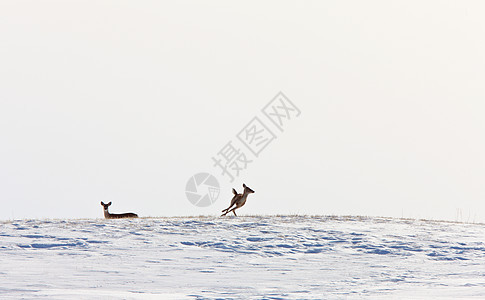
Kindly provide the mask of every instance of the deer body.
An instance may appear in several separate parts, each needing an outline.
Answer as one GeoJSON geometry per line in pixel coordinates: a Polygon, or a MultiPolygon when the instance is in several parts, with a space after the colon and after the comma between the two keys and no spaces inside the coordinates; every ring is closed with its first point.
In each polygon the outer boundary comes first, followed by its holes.
{"type": "Polygon", "coordinates": [[[235,210],[243,206],[246,202],[247,198],[249,194],[253,193],[255,192],[244,184],[243,185],[244,190],[243,194],[238,194],[236,190],[233,188],[232,192],[233,190],[234,197],[232,198],[230,206],[222,211],[224,213],[220,216],[224,216],[231,212],[233,212],[235,216],[237,216],[235,212],[235,210]]]}
{"type": "Polygon", "coordinates": [[[109,213],[108,208],[112,203],[112,202],[107,203],[109,204],[104,204],[102,201],[101,204],[103,206],[104,212],[104,217],[107,219],[111,219],[130,218],[138,218],[138,215],[134,213],[130,213],[114,214],[109,213]]]}

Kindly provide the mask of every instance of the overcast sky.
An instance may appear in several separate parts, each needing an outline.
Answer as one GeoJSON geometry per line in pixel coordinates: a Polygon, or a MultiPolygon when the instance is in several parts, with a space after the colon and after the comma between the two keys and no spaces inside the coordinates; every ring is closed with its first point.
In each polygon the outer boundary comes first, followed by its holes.
{"type": "Polygon", "coordinates": [[[238,214],[306,214],[387,216],[485,222],[485,4],[481,1],[174,1],[55,1],[16,1],[0,0],[0,219],[29,218],[102,218],[101,200],[112,201],[111,212],[132,211],[144,216],[217,215],[230,203],[232,186],[241,192],[243,182],[256,191],[238,214]],[[186,182],[199,171],[215,175],[221,187],[220,196],[212,206],[203,208],[192,205],[185,196],[186,182]],[[276,137],[256,158],[237,138],[238,133],[256,116],[276,137]],[[232,183],[212,161],[229,141],[252,160],[232,183]],[[261,111],[281,90],[302,113],[286,121],[282,132],[261,111]]]}

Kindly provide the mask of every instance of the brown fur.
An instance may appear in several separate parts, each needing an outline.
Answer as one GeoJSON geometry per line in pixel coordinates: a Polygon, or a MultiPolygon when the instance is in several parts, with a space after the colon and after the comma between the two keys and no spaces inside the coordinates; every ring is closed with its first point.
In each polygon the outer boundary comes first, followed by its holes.
{"type": "Polygon", "coordinates": [[[233,212],[235,216],[237,216],[235,210],[243,206],[246,202],[247,198],[249,194],[253,193],[255,192],[244,184],[243,185],[244,190],[243,194],[238,194],[236,190],[233,188],[232,192],[233,190],[234,197],[232,198],[230,206],[222,211],[224,213],[220,216],[224,216],[231,212],[233,212]],[[232,207],[235,206],[234,208],[232,207]]]}
{"type": "Polygon", "coordinates": [[[132,213],[112,214],[108,212],[108,207],[113,203],[111,202],[107,203],[109,204],[104,204],[102,201],[101,204],[103,206],[104,210],[104,217],[107,219],[111,219],[130,218],[138,218],[138,215],[133,213],[132,213]]]}

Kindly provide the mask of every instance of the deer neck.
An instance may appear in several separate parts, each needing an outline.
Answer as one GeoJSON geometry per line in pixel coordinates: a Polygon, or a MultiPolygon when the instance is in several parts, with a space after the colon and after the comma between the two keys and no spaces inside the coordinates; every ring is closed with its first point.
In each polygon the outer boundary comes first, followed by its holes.
{"type": "Polygon", "coordinates": [[[108,209],[104,209],[104,217],[108,219],[109,217],[110,219],[111,215],[108,211],[108,209]]]}
{"type": "Polygon", "coordinates": [[[249,194],[248,192],[247,194],[246,190],[242,195],[241,199],[245,201],[247,198],[249,194]]]}

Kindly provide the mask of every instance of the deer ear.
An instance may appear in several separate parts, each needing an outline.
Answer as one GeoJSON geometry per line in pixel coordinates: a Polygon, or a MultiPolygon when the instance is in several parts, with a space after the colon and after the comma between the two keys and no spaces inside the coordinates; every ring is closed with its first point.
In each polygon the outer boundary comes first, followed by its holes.
{"type": "Polygon", "coordinates": [[[237,192],[233,187],[232,191],[234,195],[237,195],[237,192]]]}
{"type": "Polygon", "coordinates": [[[101,202],[101,205],[105,205],[104,204],[101,200],[100,204],[101,202]]]}
{"type": "Polygon", "coordinates": [[[113,203],[111,201],[107,204],[109,206],[113,203]]]}
{"type": "Polygon", "coordinates": [[[243,182],[243,187],[246,188],[247,187],[243,182]]]}

